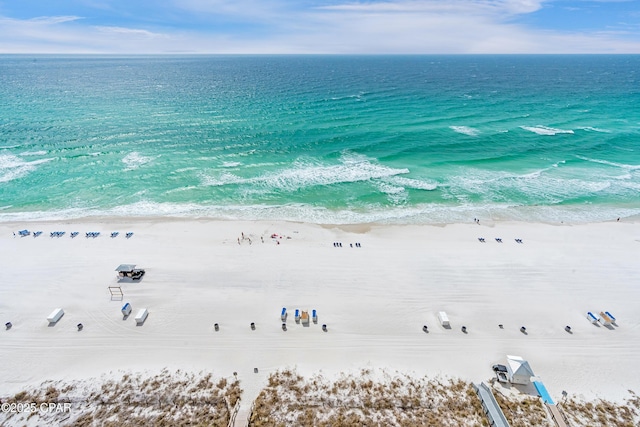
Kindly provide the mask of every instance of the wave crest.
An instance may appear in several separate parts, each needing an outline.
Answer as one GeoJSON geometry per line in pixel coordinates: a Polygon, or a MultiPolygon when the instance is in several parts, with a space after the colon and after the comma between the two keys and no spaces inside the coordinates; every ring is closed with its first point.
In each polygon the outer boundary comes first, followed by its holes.
{"type": "Polygon", "coordinates": [[[454,131],[454,132],[470,136],[478,136],[481,132],[477,129],[466,126],[450,126],[448,127],[454,131]]]}
{"type": "Polygon", "coordinates": [[[42,159],[29,162],[25,161],[17,156],[8,154],[9,155],[0,155],[0,182],[8,182],[25,176],[36,169],[37,165],[51,161],[54,158],[42,159]]]}
{"type": "Polygon", "coordinates": [[[539,125],[537,126],[520,126],[521,129],[529,131],[535,133],[539,135],[551,136],[559,134],[574,134],[574,130],[568,130],[560,129],[544,126],[539,125]]]}

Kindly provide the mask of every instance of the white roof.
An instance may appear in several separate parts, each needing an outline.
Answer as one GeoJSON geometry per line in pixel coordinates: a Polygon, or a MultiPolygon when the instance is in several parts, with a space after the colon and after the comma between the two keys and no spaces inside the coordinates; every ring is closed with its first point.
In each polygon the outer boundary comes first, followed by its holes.
{"type": "Polygon", "coordinates": [[[510,369],[513,375],[521,375],[530,377],[535,376],[530,366],[526,360],[519,356],[507,355],[507,362],[510,369]]]}

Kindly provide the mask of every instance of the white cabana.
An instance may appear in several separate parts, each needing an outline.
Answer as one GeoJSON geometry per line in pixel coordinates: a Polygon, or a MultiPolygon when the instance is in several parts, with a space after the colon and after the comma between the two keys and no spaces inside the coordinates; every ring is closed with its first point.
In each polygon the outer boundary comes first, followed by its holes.
{"type": "Polygon", "coordinates": [[[525,385],[531,383],[531,378],[534,374],[528,362],[521,357],[511,355],[507,355],[507,369],[508,373],[509,381],[514,384],[521,384],[525,385]]]}

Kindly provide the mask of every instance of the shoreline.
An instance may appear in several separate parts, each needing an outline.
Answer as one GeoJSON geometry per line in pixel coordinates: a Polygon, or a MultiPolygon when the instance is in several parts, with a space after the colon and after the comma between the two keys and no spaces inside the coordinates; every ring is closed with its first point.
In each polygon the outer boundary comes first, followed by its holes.
{"type": "Polygon", "coordinates": [[[637,207],[631,204],[571,205],[494,206],[488,205],[471,206],[425,205],[410,205],[385,208],[379,207],[363,211],[346,208],[333,210],[307,205],[299,205],[211,206],[183,205],[167,203],[140,202],[135,204],[103,210],[69,209],[49,211],[9,212],[10,206],[0,208],[0,224],[54,222],[123,222],[137,220],[150,222],[165,221],[190,221],[289,222],[331,226],[402,225],[428,225],[441,226],[470,223],[476,216],[484,223],[501,223],[582,224],[613,222],[618,218],[624,222],[640,222],[640,214],[637,207]]]}
{"type": "Polygon", "coordinates": [[[640,225],[636,222],[550,225],[538,223],[415,225],[324,225],[278,221],[244,221],[172,218],[114,218],[82,220],[0,223],[0,256],[7,262],[0,285],[0,322],[13,321],[12,329],[0,331],[4,344],[0,349],[4,363],[0,371],[10,392],[46,379],[94,377],[109,371],[171,368],[197,370],[210,369],[222,377],[237,371],[248,397],[260,390],[270,372],[294,366],[302,373],[352,371],[368,367],[414,372],[418,375],[458,377],[475,382],[492,378],[491,364],[503,363],[507,353],[525,357],[557,401],[563,389],[574,395],[621,400],[629,390],[640,391],[640,375],[635,370],[640,344],[640,316],[637,311],[639,273],[636,257],[640,242],[640,225]],[[122,321],[120,301],[111,301],[106,287],[117,285],[114,268],[121,263],[134,263],[148,271],[140,283],[121,283],[125,302],[150,309],[149,319],[139,328],[132,319],[122,321]],[[589,324],[584,313],[608,309],[620,320],[613,330],[589,324]],[[318,309],[319,322],[305,327],[293,321],[294,309],[318,309]],[[12,238],[11,232],[23,225],[45,231],[41,237],[12,238]],[[44,318],[56,307],[65,307],[65,316],[53,327],[48,327],[44,318]],[[439,326],[436,314],[446,310],[453,324],[450,331],[439,326]],[[287,332],[281,331],[280,311],[285,306],[290,314],[287,332]],[[102,231],[100,238],[84,238],[85,231],[102,231]],[[49,238],[48,231],[67,231],[62,238],[49,238]],[[69,237],[70,230],[82,232],[75,240],[69,237]],[[109,238],[110,231],[120,231],[119,237],[109,238]],[[81,321],[85,328],[79,332],[74,326],[81,321]],[[332,247],[332,242],[343,242],[343,248],[332,247]],[[468,334],[460,332],[460,325],[468,326],[468,334]],[[213,331],[213,322],[220,324],[220,332],[213,331]],[[429,333],[422,332],[422,325],[429,324],[429,333]],[[572,335],[562,328],[570,323],[572,335]],[[241,232],[253,241],[240,240],[241,232]],[[526,324],[527,336],[518,330],[526,324]],[[319,327],[328,324],[327,334],[319,327]]]}
{"type": "Polygon", "coordinates": [[[260,219],[225,218],[202,216],[147,215],[143,216],[99,215],[95,216],[84,216],[72,218],[14,220],[0,221],[0,228],[7,226],[14,226],[19,228],[21,224],[27,225],[32,224],[66,224],[71,225],[75,223],[82,224],[93,223],[97,224],[158,223],[166,222],[173,223],[177,222],[238,223],[274,223],[297,224],[321,227],[327,229],[340,228],[346,231],[357,230],[369,231],[373,228],[388,227],[403,227],[407,226],[424,227],[443,227],[461,225],[477,225],[491,227],[499,225],[523,225],[532,224],[555,226],[577,226],[612,223],[636,224],[640,223],[640,215],[607,219],[598,221],[552,221],[480,218],[480,224],[474,223],[474,218],[470,218],[466,221],[436,222],[363,222],[341,223],[335,222],[331,223],[307,221],[288,219],[272,219],[268,218],[260,219]]]}

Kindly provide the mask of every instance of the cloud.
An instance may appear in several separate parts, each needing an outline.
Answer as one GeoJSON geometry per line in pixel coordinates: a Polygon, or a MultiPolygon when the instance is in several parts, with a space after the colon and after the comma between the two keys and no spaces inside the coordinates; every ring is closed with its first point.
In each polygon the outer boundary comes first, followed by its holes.
{"type": "MultiPolygon", "coordinates": [[[[135,4],[137,15],[130,8],[119,12],[126,20],[102,17],[99,26],[94,16],[81,17],[72,15],[41,17],[28,19],[0,18],[0,53],[172,53],[176,52],[209,53],[407,53],[640,53],[640,38],[628,25],[623,33],[603,25],[598,31],[584,33],[534,28],[522,24],[519,18],[540,10],[554,0],[393,0],[371,1],[302,0],[295,2],[280,0],[170,0],[153,4],[142,1],[135,4]],[[153,19],[145,19],[153,14],[153,19]]],[[[98,14],[101,9],[93,9],[98,14]]]]}
{"type": "Polygon", "coordinates": [[[510,15],[528,13],[534,12],[540,9],[544,0],[494,0],[490,1],[482,0],[438,1],[403,0],[399,1],[369,2],[365,3],[361,2],[355,2],[318,7],[318,9],[346,11],[367,12],[406,12],[429,13],[460,13],[476,15],[490,14],[501,15],[510,15]]]}
{"type": "Polygon", "coordinates": [[[95,26],[94,28],[98,31],[105,33],[113,34],[118,35],[133,36],[134,37],[138,36],[142,37],[151,38],[162,37],[166,39],[167,35],[159,33],[155,33],[147,30],[141,29],[130,28],[111,26],[95,26]]]}
{"type": "Polygon", "coordinates": [[[79,20],[84,18],[77,16],[40,16],[42,17],[37,17],[26,20],[29,22],[46,25],[51,25],[74,21],[79,20]]]}

